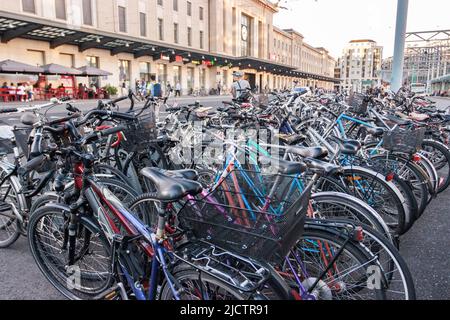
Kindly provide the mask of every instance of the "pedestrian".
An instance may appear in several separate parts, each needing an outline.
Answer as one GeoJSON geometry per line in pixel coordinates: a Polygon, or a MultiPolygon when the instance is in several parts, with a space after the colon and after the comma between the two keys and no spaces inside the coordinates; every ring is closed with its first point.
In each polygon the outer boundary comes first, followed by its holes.
{"type": "Polygon", "coordinates": [[[152,77],[151,76],[150,81],[147,81],[146,86],[146,95],[150,95],[150,96],[154,95],[152,93],[152,89],[154,81],[154,78],[152,77]]]}
{"type": "Polygon", "coordinates": [[[181,85],[179,81],[176,83],[175,90],[175,97],[181,97],[181,85]]]}
{"type": "Polygon", "coordinates": [[[26,94],[25,89],[25,85],[24,87],[23,83],[18,83],[17,92],[18,101],[22,102],[25,101],[26,94]]]}
{"type": "Polygon", "coordinates": [[[243,79],[243,75],[241,71],[237,71],[233,72],[233,82],[231,90],[232,95],[234,99],[243,100],[247,100],[249,96],[249,91],[251,90],[251,86],[247,80],[243,79]]]}
{"type": "Polygon", "coordinates": [[[30,102],[34,100],[34,93],[33,86],[29,83],[31,82],[27,82],[25,88],[26,93],[27,97],[27,101],[30,102]]]}
{"type": "Polygon", "coordinates": [[[221,94],[221,84],[220,80],[217,84],[217,92],[220,97],[221,94]]]}
{"type": "Polygon", "coordinates": [[[123,96],[127,95],[127,87],[125,82],[122,82],[121,89],[121,96],[123,96]]]}
{"type": "Polygon", "coordinates": [[[156,81],[156,78],[152,88],[152,96],[157,97],[162,97],[162,87],[159,81],[156,81]]]}
{"type": "Polygon", "coordinates": [[[170,83],[171,82],[167,82],[166,88],[167,94],[165,95],[170,96],[171,92],[172,94],[173,89],[170,83]]]}
{"type": "Polygon", "coordinates": [[[9,87],[10,90],[9,93],[11,95],[12,99],[13,100],[15,101],[17,97],[16,96],[17,92],[16,91],[16,85],[15,87],[14,83],[11,83],[9,87]]]}

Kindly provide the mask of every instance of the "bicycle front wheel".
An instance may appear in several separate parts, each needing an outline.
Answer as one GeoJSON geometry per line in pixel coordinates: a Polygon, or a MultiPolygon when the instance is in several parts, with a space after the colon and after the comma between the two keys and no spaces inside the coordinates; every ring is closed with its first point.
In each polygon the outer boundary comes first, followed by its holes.
{"type": "Polygon", "coordinates": [[[74,265],[68,266],[68,234],[69,212],[57,207],[49,205],[37,209],[31,217],[28,226],[28,240],[32,255],[42,273],[56,289],[69,299],[90,299],[107,289],[112,282],[112,276],[110,258],[110,247],[106,238],[103,233],[93,229],[92,225],[80,220],[77,230],[75,253],[76,258],[74,265]]]}

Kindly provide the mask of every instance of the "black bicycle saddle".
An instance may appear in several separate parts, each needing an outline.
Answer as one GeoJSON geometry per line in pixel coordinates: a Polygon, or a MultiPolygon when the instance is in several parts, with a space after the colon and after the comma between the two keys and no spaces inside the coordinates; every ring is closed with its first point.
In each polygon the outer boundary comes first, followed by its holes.
{"type": "Polygon", "coordinates": [[[156,199],[163,201],[174,201],[179,200],[188,195],[198,195],[203,189],[200,183],[185,178],[189,176],[194,176],[193,170],[169,171],[152,167],[141,169],[140,174],[151,181],[156,186],[156,199]]]}
{"type": "Polygon", "coordinates": [[[292,146],[286,149],[286,153],[291,153],[299,155],[302,157],[307,158],[311,158],[320,159],[324,158],[328,155],[328,151],[326,148],[320,147],[306,147],[292,146]]]}

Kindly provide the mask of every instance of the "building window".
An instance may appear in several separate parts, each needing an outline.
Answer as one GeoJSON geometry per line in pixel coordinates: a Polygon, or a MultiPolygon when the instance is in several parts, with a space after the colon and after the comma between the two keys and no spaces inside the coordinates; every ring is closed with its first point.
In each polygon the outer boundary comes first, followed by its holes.
{"type": "Polygon", "coordinates": [[[22,0],[22,8],[24,12],[31,13],[36,13],[35,0],[22,0]]]}
{"type": "Polygon", "coordinates": [[[157,4],[161,6],[163,6],[163,0],[157,0],[157,4]]]}
{"type": "Polygon", "coordinates": [[[187,4],[187,15],[190,16],[192,15],[192,6],[191,2],[188,1],[187,4]]]}
{"type": "Polygon", "coordinates": [[[199,7],[199,19],[202,20],[203,20],[203,11],[204,13],[203,7],[199,7]]]}
{"type": "Polygon", "coordinates": [[[251,33],[251,26],[250,17],[246,16],[247,15],[242,15],[241,20],[241,31],[240,29],[241,36],[240,34],[241,42],[241,56],[249,56],[251,51],[251,41],[250,37],[251,33]]]}
{"type": "Polygon", "coordinates": [[[61,65],[71,68],[75,67],[74,66],[74,55],[72,54],[60,53],[60,61],[61,65]]]}
{"type": "Polygon", "coordinates": [[[173,66],[173,86],[176,86],[177,83],[180,83],[181,85],[181,66],[173,66]]]}
{"type": "Polygon", "coordinates": [[[129,87],[130,83],[131,76],[130,69],[130,61],[128,60],[120,60],[118,61],[119,75],[119,81],[122,83],[120,84],[125,83],[125,85],[129,87]]]}
{"type": "Polygon", "coordinates": [[[174,43],[178,43],[178,24],[176,23],[174,23],[174,43]]]}
{"type": "Polygon", "coordinates": [[[126,8],[121,6],[118,7],[119,25],[119,31],[122,32],[127,32],[127,28],[126,13],[126,8]]]}
{"type": "Polygon", "coordinates": [[[159,18],[158,19],[158,30],[159,40],[164,40],[164,36],[163,23],[163,19],[159,18]]]}
{"type": "Polygon", "coordinates": [[[178,11],[178,0],[173,0],[173,9],[174,11],[178,11]]]}
{"type": "Polygon", "coordinates": [[[191,93],[193,91],[194,87],[194,68],[190,67],[188,67],[187,70],[187,88],[189,93],[191,93]]]}
{"type": "Polygon", "coordinates": [[[91,26],[93,25],[92,10],[92,0],[83,0],[83,22],[85,25],[89,25],[91,26]]]}
{"type": "Polygon", "coordinates": [[[203,89],[207,88],[206,87],[205,85],[206,83],[206,74],[205,69],[201,68],[200,67],[199,72],[200,88],[203,89]]]}
{"type": "MultiPolygon", "coordinates": [[[[94,56],[87,56],[86,59],[86,65],[90,67],[99,68],[100,68],[99,59],[98,57],[94,56]]],[[[96,89],[100,87],[100,78],[98,77],[88,77],[88,81],[90,86],[95,85],[96,89]]]]}
{"type": "Polygon", "coordinates": [[[146,14],[144,13],[140,13],[140,34],[142,37],[146,37],[147,35],[146,17],[146,14]]]}
{"type": "Polygon", "coordinates": [[[57,19],[67,20],[66,19],[66,0],[55,0],[55,14],[57,19]]]}
{"type": "Polygon", "coordinates": [[[203,37],[204,39],[203,35],[203,31],[200,31],[200,36],[199,34],[200,38],[200,47],[202,50],[204,45],[203,42],[203,37]]]}
{"type": "Polygon", "coordinates": [[[165,64],[158,64],[158,81],[164,89],[166,87],[167,79],[167,65],[165,64]]]}
{"type": "Polygon", "coordinates": [[[187,30],[187,38],[188,46],[192,46],[192,31],[191,27],[188,27],[187,30]]]}
{"type": "Polygon", "coordinates": [[[45,53],[44,51],[32,50],[27,50],[27,60],[30,64],[40,66],[42,66],[46,64],[45,57],[45,53]]]}
{"type": "Polygon", "coordinates": [[[141,62],[139,63],[140,75],[140,79],[144,81],[150,81],[151,79],[151,75],[150,70],[151,72],[151,66],[149,62],[141,62]]]}

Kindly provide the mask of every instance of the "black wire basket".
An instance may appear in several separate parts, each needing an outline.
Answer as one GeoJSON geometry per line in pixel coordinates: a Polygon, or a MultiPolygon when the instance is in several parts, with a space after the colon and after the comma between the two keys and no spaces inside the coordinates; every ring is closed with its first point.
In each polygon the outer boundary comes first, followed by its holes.
{"type": "Polygon", "coordinates": [[[235,253],[261,260],[277,263],[281,262],[303,233],[305,219],[311,191],[310,187],[303,187],[301,181],[298,177],[254,171],[236,169],[228,173],[218,186],[208,194],[186,202],[178,215],[181,227],[190,230],[196,238],[212,243],[235,253]]]}
{"type": "MultiPolygon", "coordinates": [[[[22,154],[27,158],[29,157],[29,137],[32,130],[31,128],[26,128],[10,127],[14,137],[17,146],[22,154]]],[[[0,152],[3,154],[14,154],[13,147],[13,143],[12,138],[0,138],[0,152]]]]}
{"type": "Polygon", "coordinates": [[[394,152],[409,154],[413,154],[421,150],[423,142],[425,135],[426,128],[421,128],[409,130],[403,129],[398,127],[391,131],[386,131],[383,136],[383,148],[389,151],[394,152]]]}
{"type": "Polygon", "coordinates": [[[365,95],[358,93],[354,93],[349,97],[348,104],[351,107],[349,111],[355,114],[359,115],[363,115],[367,114],[368,105],[369,101],[365,95]]]}
{"type": "Polygon", "coordinates": [[[151,143],[157,138],[156,120],[154,111],[149,108],[143,114],[139,115],[135,121],[128,122],[126,125],[127,129],[123,131],[124,139],[121,143],[121,147],[128,152],[137,152],[146,151],[151,143]]]}

